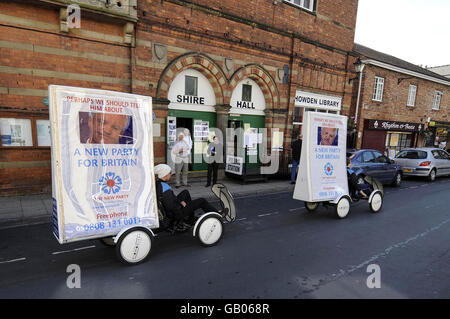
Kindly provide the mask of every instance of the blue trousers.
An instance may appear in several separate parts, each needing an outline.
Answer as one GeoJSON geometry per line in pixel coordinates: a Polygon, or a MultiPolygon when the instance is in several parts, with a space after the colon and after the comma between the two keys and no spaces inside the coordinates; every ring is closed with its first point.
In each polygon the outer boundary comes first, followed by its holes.
{"type": "Polygon", "coordinates": [[[294,182],[296,181],[296,174],[299,163],[299,161],[294,160],[293,159],[292,164],[291,181],[294,182]]]}

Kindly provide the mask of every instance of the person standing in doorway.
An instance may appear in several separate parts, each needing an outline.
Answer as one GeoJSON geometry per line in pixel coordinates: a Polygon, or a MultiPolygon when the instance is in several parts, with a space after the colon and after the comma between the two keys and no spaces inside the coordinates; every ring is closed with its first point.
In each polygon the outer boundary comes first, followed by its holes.
{"type": "Polygon", "coordinates": [[[301,153],[302,143],[302,136],[300,132],[297,136],[297,140],[292,143],[292,165],[291,180],[291,184],[295,184],[296,180],[296,175],[297,169],[299,165],[301,153]]]}
{"type": "Polygon", "coordinates": [[[207,183],[204,187],[209,187],[211,184],[211,177],[212,179],[212,185],[216,184],[217,182],[218,168],[218,164],[223,161],[222,160],[222,145],[219,140],[218,136],[214,136],[213,141],[208,147],[207,151],[208,159],[207,157],[208,168],[207,179],[207,183]]]}
{"type": "Polygon", "coordinates": [[[188,183],[188,168],[190,157],[190,148],[189,144],[185,140],[184,134],[180,132],[178,135],[178,139],[174,146],[171,153],[175,156],[174,161],[175,165],[176,181],[176,188],[181,187],[180,178],[182,174],[182,181],[184,186],[190,186],[188,183]]]}

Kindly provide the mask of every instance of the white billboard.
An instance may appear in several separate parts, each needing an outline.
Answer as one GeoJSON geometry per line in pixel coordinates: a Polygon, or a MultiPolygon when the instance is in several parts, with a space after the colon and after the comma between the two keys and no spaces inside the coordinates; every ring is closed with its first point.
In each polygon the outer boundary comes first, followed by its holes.
{"type": "Polygon", "coordinates": [[[153,169],[152,111],[151,97],[109,91],[51,85],[49,89],[49,106],[51,129],[53,215],[54,233],[60,243],[85,239],[112,236],[118,233],[121,229],[133,226],[143,226],[153,228],[159,227],[153,169]]]}
{"type": "Polygon", "coordinates": [[[346,147],[347,125],[347,117],[328,113],[314,112],[306,112],[302,129],[303,141],[299,169],[293,197],[296,199],[310,202],[327,201],[332,201],[343,195],[348,195],[348,186],[346,164],[346,147]]]}

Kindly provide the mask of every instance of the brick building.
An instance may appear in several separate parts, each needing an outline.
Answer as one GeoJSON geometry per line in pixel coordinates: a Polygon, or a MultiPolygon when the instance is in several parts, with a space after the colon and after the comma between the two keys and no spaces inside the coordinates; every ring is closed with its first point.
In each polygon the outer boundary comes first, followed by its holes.
{"type": "Polygon", "coordinates": [[[359,55],[364,67],[360,77],[362,77],[359,102],[357,96],[359,78],[354,79],[354,95],[351,114],[358,113],[355,140],[356,148],[372,148],[381,151],[387,151],[392,158],[403,147],[428,146],[443,146],[450,136],[447,132],[450,130],[450,79],[405,61],[355,43],[354,51],[359,55]]]}
{"type": "MultiPolygon", "coordinates": [[[[217,128],[223,131],[228,127],[241,127],[247,129],[269,128],[269,143],[274,129],[284,133],[276,138],[288,150],[293,137],[301,127],[303,111],[319,111],[349,114],[354,84],[348,81],[355,76],[353,63],[357,60],[353,48],[357,6],[357,0],[294,0],[284,1],[254,0],[245,2],[232,0],[225,1],[217,0],[120,0],[101,1],[93,0],[27,0],[13,2],[0,0],[0,117],[2,133],[2,143],[0,147],[0,195],[45,192],[50,191],[50,149],[48,143],[48,108],[46,101],[48,85],[55,84],[112,90],[152,96],[155,115],[154,155],[157,163],[166,162],[171,146],[174,127],[188,127],[194,134],[193,155],[203,153],[205,140],[194,135],[197,127],[217,128]],[[294,108],[295,96],[310,94],[339,100],[339,108],[297,104],[294,108]],[[68,28],[66,7],[69,2],[81,6],[81,28],[68,28]]],[[[204,171],[205,163],[197,163],[190,168],[195,171],[204,171]]]]}

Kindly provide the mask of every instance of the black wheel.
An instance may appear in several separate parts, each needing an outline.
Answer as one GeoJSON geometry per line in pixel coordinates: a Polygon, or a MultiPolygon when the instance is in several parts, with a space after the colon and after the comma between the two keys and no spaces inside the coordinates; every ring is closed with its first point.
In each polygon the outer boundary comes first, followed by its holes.
{"type": "Polygon", "coordinates": [[[382,192],[377,191],[372,197],[371,201],[369,204],[369,206],[372,212],[375,213],[379,212],[381,210],[383,203],[383,197],[381,193],[382,192]]]}
{"type": "Polygon", "coordinates": [[[312,212],[316,210],[318,208],[319,204],[318,202],[305,202],[305,207],[308,212],[312,212]]]}
{"type": "Polygon", "coordinates": [[[132,228],[124,232],[120,237],[117,243],[116,248],[116,253],[119,260],[123,263],[127,265],[135,265],[141,263],[147,259],[151,250],[153,243],[153,236],[149,230],[143,227],[135,227],[137,228],[132,228]]]}
{"type": "Polygon", "coordinates": [[[428,176],[428,181],[432,182],[435,181],[436,175],[436,170],[433,168],[428,176]]]}
{"type": "Polygon", "coordinates": [[[400,172],[397,172],[394,178],[394,180],[392,184],[395,187],[399,187],[401,184],[402,180],[402,176],[400,172]]]}
{"type": "Polygon", "coordinates": [[[198,239],[201,245],[207,247],[214,246],[219,242],[222,237],[223,231],[223,224],[221,220],[218,216],[213,216],[206,217],[198,224],[195,235],[198,239]]]}
{"type": "Polygon", "coordinates": [[[350,208],[350,201],[348,197],[342,197],[338,202],[335,207],[335,210],[337,217],[341,219],[346,218],[349,212],[350,208]]]}
{"type": "Polygon", "coordinates": [[[104,237],[106,238],[101,238],[100,241],[103,245],[108,247],[112,247],[116,245],[114,242],[114,237],[104,237]]]}

